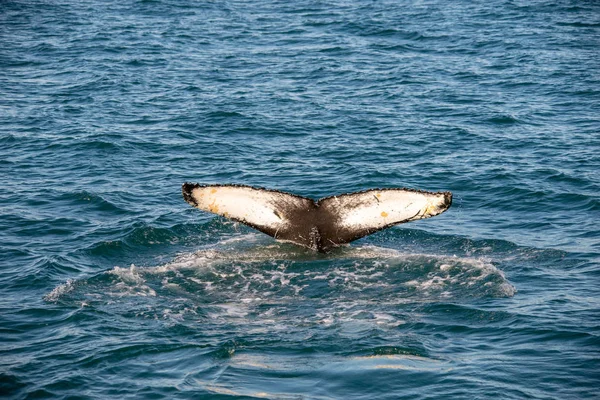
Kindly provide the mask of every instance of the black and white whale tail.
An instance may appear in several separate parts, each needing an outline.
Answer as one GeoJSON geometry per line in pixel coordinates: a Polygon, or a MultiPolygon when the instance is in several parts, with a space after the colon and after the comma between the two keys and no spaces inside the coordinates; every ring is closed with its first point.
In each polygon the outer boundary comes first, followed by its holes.
{"type": "Polygon", "coordinates": [[[184,182],[182,189],[184,199],[193,206],[245,224],[269,235],[278,240],[288,241],[318,251],[325,252],[332,248],[355,240],[391,226],[407,222],[431,217],[442,213],[450,207],[453,195],[449,192],[428,192],[409,189],[375,189],[323,198],[316,201],[300,196],[275,190],[239,185],[202,185],[184,182]]]}

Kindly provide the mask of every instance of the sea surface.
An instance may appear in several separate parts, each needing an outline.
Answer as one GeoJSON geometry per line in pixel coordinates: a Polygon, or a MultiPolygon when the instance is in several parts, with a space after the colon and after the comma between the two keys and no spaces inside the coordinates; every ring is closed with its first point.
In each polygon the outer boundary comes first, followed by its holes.
{"type": "Polygon", "coordinates": [[[0,5],[0,397],[8,399],[254,399],[600,399],[600,4],[596,1],[453,1],[105,0],[1,0],[0,5]],[[181,185],[185,182],[256,185],[316,198],[371,188],[403,187],[454,193],[454,205],[442,216],[393,227],[323,255],[281,242],[243,225],[194,209],[182,200],[181,185]]]}

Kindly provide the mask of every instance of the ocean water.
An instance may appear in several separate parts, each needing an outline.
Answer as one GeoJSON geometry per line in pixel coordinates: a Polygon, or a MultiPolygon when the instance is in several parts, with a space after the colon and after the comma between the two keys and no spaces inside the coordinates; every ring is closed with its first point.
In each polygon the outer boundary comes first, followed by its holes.
{"type": "Polygon", "coordinates": [[[600,399],[600,5],[594,1],[348,1],[8,0],[0,3],[0,398],[64,398],[477,399],[600,399]],[[194,209],[181,199],[182,182],[253,184],[315,198],[378,187],[403,187],[454,192],[454,204],[444,215],[391,228],[324,255],[280,242],[244,226],[194,209]]]}

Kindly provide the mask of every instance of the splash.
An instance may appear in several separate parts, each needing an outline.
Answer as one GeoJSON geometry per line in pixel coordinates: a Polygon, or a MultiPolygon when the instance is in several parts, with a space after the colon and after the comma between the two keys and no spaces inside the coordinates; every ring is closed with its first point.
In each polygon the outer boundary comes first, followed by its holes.
{"type": "Polygon", "coordinates": [[[292,247],[292,251],[283,243],[244,249],[234,248],[225,250],[210,248],[177,256],[172,262],[152,267],[116,267],[85,280],[68,282],[57,287],[45,297],[47,301],[89,305],[102,308],[109,312],[167,321],[172,324],[199,322],[220,327],[235,326],[251,334],[283,333],[315,329],[335,330],[344,335],[357,336],[372,329],[394,330],[416,319],[419,305],[434,302],[467,302],[481,298],[511,297],[516,290],[493,263],[486,259],[424,254],[407,254],[391,249],[374,246],[348,247],[325,256],[292,247]]]}
{"type": "Polygon", "coordinates": [[[56,302],[64,295],[74,290],[74,279],[69,279],[63,284],[61,284],[54,288],[51,292],[44,296],[44,300],[48,302],[56,302]]]}

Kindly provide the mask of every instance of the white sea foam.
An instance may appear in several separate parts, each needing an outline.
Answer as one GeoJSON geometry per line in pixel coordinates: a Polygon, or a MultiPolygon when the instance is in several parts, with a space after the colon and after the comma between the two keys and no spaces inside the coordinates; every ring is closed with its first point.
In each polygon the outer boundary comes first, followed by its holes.
{"type": "Polygon", "coordinates": [[[62,296],[67,293],[71,292],[74,288],[74,280],[69,279],[63,284],[61,284],[54,288],[51,292],[44,296],[44,300],[48,302],[57,302],[60,298],[62,296]]]}
{"type": "MultiPolygon", "coordinates": [[[[200,321],[244,326],[248,332],[283,332],[287,334],[313,326],[339,330],[340,334],[354,336],[371,329],[394,330],[416,316],[402,310],[409,303],[443,300],[459,301],[464,298],[487,296],[498,297],[514,295],[515,289],[493,263],[486,259],[424,254],[408,254],[396,250],[370,246],[343,249],[340,253],[328,255],[315,255],[304,251],[285,255],[278,245],[248,249],[224,251],[211,248],[180,255],[168,263],[153,267],[115,267],[94,278],[79,282],[87,289],[84,301],[111,304],[112,299],[131,296],[155,298],[155,302],[146,301],[150,309],[139,311],[139,315],[145,315],[177,323],[190,318],[200,321]],[[101,276],[113,277],[108,281],[101,276]]],[[[69,281],[56,288],[44,298],[48,301],[54,301],[74,291],[74,281],[69,281]]]]}
{"type": "Polygon", "coordinates": [[[132,264],[129,268],[114,267],[112,270],[107,271],[107,274],[111,274],[117,276],[119,279],[107,293],[111,296],[115,297],[132,296],[149,296],[156,297],[156,291],[146,284],[146,281],[143,276],[144,270],[143,268],[139,268],[132,264]]]}

